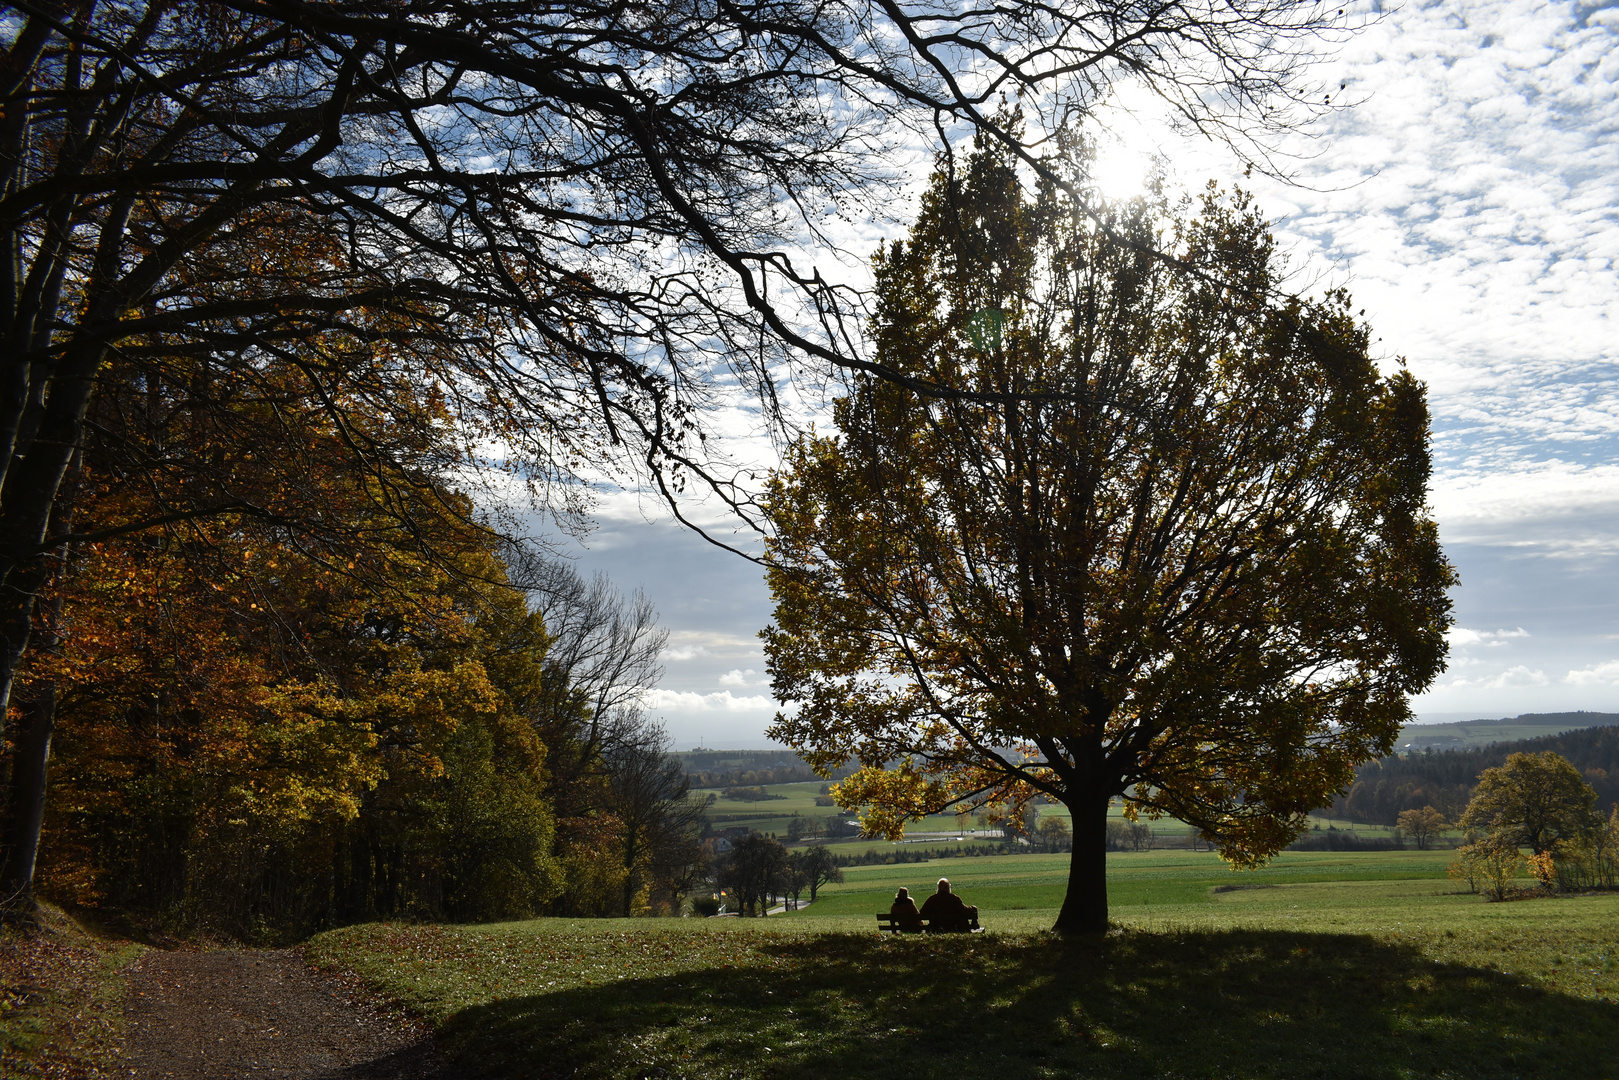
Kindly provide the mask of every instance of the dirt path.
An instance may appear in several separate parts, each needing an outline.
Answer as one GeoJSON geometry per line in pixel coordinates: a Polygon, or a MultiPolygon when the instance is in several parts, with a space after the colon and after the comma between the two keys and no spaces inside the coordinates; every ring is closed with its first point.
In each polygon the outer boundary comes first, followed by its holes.
{"type": "Polygon", "coordinates": [[[153,951],[142,957],[131,969],[125,1028],[126,1040],[117,1075],[137,1080],[224,1080],[270,1078],[293,1080],[453,1080],[442,1068],[428,1033],[420,1026],[366,1001],[355,983],[310,970],[296,951],[153,951]]]}

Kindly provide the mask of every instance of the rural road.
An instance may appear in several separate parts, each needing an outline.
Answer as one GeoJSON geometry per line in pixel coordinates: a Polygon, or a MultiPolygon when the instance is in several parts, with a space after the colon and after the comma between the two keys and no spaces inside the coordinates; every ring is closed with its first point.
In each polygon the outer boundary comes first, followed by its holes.
{"type": "Polygon", "coordinates": [[[242,1080],[450,1080],[424,1027],[365,1000],[353,983],[308,969],[297,950],[152,951],[138,960],[130,972],[123,1054],[116,1075],[137,1080],[242,1080]]]}

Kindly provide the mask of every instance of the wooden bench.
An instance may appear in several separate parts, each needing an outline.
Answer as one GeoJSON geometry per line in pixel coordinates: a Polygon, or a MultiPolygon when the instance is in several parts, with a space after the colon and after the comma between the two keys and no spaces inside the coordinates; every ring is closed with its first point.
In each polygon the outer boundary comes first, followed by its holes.
{"type": "MultiPolygon", "coordinates": [[[[880,931],[892,933],[931,933],[962,932],[936,928],[921,922],[908,924],[900,919],[885,912],[876,915],[880,931]]],[[[983,932],[975,912],[969,916],[966,932],[976,933],[983,932]]]]}

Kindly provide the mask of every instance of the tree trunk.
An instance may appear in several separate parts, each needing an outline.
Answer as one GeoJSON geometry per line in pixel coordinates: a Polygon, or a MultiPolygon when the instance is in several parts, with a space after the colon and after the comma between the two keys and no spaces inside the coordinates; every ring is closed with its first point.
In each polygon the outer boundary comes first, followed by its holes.
{"type": "Polygon", "coordinates": [[[633,905],[636,884],[635,865],[639,857],[639,849],[636,826],[632,823],[627,826],[628,832],[626,838],[623,864],[626,870],[626,875],[622,889],[622,912],[624,917],[634,916],[633,905]]]}
{"type": "Polygon", "coordinates": [[[1103,935],[1108,930],[1108,910],[1106,864],[1106,835],[1108,799],[1076,801],[1068,804],[1072,815],[1073,835],[1069,883],[1054,929],[1063,934],[1103,935]]]}
{"type": "Polygon", "coordinates": [[[57,524],[61,533],[70,531],[73,497],[58,501],[71,466],[75,472],[82,457],[83,423],[94,382],[106,350],[97,344],[70,349],[54,379],[25,454],[12,457],[0,493],[0,625],[0,648],[0,734],[4,734],[5,720],[17,668],[28,649],[36,596],[53,567],[39,547],[57,524]]]}
{"type": "Polygon", "coordinates": [[[4,868],[0,872],[0,899],[9,907],[32,908],[32,886],[44,809],[49,752],[53,732],[56,695],[54,684],[48,682],[39,688],[37,695],[29,705],[15,738],[15,752],[8,818],[6,824],[4,868]]]}

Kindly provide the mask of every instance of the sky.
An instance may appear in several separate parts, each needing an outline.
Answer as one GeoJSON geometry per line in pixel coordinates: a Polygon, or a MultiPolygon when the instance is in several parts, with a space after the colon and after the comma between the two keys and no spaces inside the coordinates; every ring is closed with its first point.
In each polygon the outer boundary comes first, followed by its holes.
{"type": "MultiPolygon", "coordinates": [[[[1449,669],[1412,704],[1420,720],[1432,722],[1577,709],[1619,711],[1619,267],[1619,5],[1448,0],[1386,9],[1324,65],[1322,81],[1345,84],[1351,104],[1283,146],[1293,157],[1291,183],[1249,179],[1302,283],[1347,286],[1376,332],[1379,357],[1389,366],[1401,359],[1428,385],[1434,432],[1435,470],[1431,498],[1447,554],[1459,571],[1449,669]]],[[[624,592],[640,588],[653,600],[670,635],[663,679],[646,699],[677,747],[762,748],[774,712],[756,632],[770,621],[771,604],[758,567],[684,532],[647,500],[628,494],[604,498],[593,531],[570,552],[583,572],[605,571],[624,592]]],[[[1154,150],[1166,158],[1172,179],[1188,187],[1240,178],[1235,159],[1226,151],[1120,117],[1107,159],[1116,190],[1128,190],[1154,150]]],[[[860,240],[869,251],[884,231],[875,227],[860,240]]]]}

